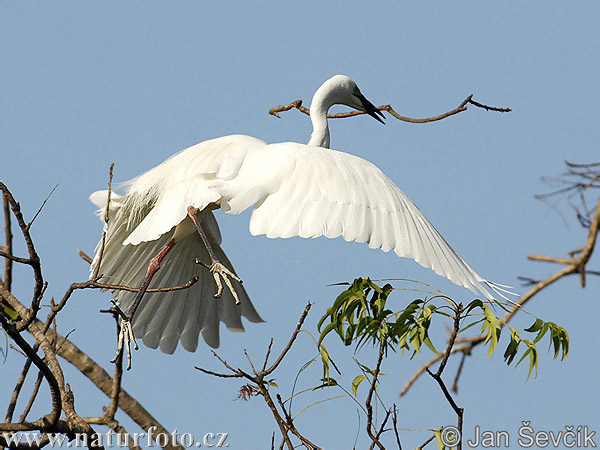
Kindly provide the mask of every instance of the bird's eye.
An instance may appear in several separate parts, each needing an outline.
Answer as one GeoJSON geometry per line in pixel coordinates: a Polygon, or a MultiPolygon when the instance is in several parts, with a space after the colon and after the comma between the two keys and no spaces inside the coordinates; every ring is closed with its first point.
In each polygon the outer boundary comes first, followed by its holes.
{"type": "Polygon", "coordinates": [[[353,95],[358,96],[362,95],[361,91],[360,90],[356,84],[355,84],[353,92],[353,95]]]}

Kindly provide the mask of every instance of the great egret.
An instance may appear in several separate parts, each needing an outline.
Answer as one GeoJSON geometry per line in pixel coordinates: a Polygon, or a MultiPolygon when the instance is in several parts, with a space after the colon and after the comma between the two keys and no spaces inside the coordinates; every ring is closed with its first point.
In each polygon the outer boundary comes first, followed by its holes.
{"type": "MultiPolygon", "coordinates": [[[[219,208],[230,214],[237,214],[254,205],[250,226],[250,234],[277,238],[325,236],[331,238],[342,236],[345,240],[368,243],[370,247],[395,252],[398,256],[411,258],[457,284],[493,301],[500,288],[481,277],[452,249],[409,198],[377,167],[362,158],[330,149],[327,113],[332,105],[341,104],[364,111],[382,123],[383,115],[362,94],[355,82],[347,76],[336,75],[324,83],[314,94],[310,111],[313,131],[308,145],[290,142],[270,144],[249,136],[233,135],[205,141],[180,152],[149,171],[126,183],[127,189],[125,196],[112,195],[105,247],[99,270],[105,281],[142,286],[138,294],[125,291],[112,291],[119,307],[128,312],[123,318],[118,351],[133,338],[134,332],[148,346],[172,354],[179,340],[187,351],[195,351],[200,332],[209,346],[219,346],[219,320],[233,331],[243,331],[241,315],[253,322],[262,322],[220,245],[221,237],[212,209],[219,208]],[[160,293],[144,293],[152,279],[155,286],[175,286],[187,282],[196,273],[201,279],[189,289],[160,293]],[[199,270],[193,262],[196,258],[211,270],[199,270]],[[158,270],[164,257],[164,269],[158,270]],[[222,281],[229,287],[223,291],[222,281]]],[[[90,197],[104,215],[108,191],[98,191],[90,197]]],[[[92,268],[93,274],[99,261],[100,243],[92,268]]]]}

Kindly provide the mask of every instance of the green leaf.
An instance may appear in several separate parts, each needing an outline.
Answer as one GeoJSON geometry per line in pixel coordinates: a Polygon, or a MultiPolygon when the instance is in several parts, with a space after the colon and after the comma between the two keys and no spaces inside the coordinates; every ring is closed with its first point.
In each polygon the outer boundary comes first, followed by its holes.
{"type": "Polygon", "coordinates": [[[321,344],[321,343],[327,334],[333,330],[336,329],[338,323],[332,322],[325,327],[321,333],[319,340],[317,344],[319,347],[321,344]]]}
{"type": "Polygon", "coordinates": [[[326,377],[321,379],[322,382],[323,383],[311,389],[313,390],[313,391],[325,388],[326,387],[337,386],[338,384],[336,380],[332,378],[328,377],[326,377]]]}
{"type": "Polygon", "coordinates": [[[533,325],[523,331],[531,332],[535,332],[541,329],[545,323],[541,319],[537,318],[533,325]]]}
{"type": "Polygon", "coordinates": [[[511,335],[511,341],[508,346],[504,354],[504,358],[509,366],[518,352],[518,348],[521,341],[519,334],[517,330],[510,327],[511,335]]]}
{"type": "Polygon", "coordinates": [[[482,327],[482,332],[487,329],[488,331],[486,339],[483,345],[489,344],[489,348],[486,357],[489,357],[494,351],[497,345],[500,338],[501,332],[501,327],[498,319],[492,311],[486,304],[482,304],[481,308],[483,309],[484,315],[484,321],[482,327]]]}
{"type": "Polygon", "coordinates": [[[19,316],[18,312],[14,310],[11,306],[5,303],[0,303],[4,311],[9,318],[13,321],[18,320],[19,316]]]}
{"type": "Polygon", "coordinates": [[[434,432],[435,437],[437,446],[439,450],[445,450],[445,446],[441,438],[441,429],[437,429],[439,430],[433,430],[434,432]]]}
{"type": "Polygon", "coordinates": [[[436,349],[428,336],[426,336],[424,340],[424,342],[430,350],[436,354],[440,354],[439,353],[436,349]]]}
{"type": "Polygon", "coordinates": [[[477,300],[474,300],[466,306],[465,311],[465,315],[468,315],[473,309],[478,308],[483,309],[484,303],[479,299],[475,299],[477,300]]]}
{"type": "Polygon", "coordinates": [[[320,345],[319,347],[324,371],[324,376],[325,378],[329,378],[329,354],[327,350],[324,345],[320,345]]]}
{"type": "Polygon", "coordinates": [[[480,320],[473,322],[459,330],[458,332],[459,334],[476,325],[484,321],[484,319],[480,319],[480,320]]]}
{"type": "Polygon", "coordinates": [[[316,360],[317,356],[316,356],[307,362],[300,368],[299,373],[303,372],[305,370],[316,360]]]}
{"type": "Polygon", "coordinates": [[[356,377],[355,377],[352,383],[352,391],[354,396],[356,396],[357,390],[361,382],[367,379],[366,375],[360,375],[356,377]]]}
{"type": "Polygon", "coordinates": [[[550,327],[549,324],[550,323],[544,323],[535,339],[534,338],[534,343],[535,343],[539,342],[546,333],[550,327]]]}
{"type": "Polygon", "coordinates": [[[528,348],[522,356],[516,366],[518,366],[529,354],[530,358],[530,365],[527,379],[528,381],[530,377],[534,368],[536,372],[535,375],[537,378],[538,360],[538,356],[537,349],[535,345],[532,341],[526,340],[521,341],[526,344],[528,348]]]}

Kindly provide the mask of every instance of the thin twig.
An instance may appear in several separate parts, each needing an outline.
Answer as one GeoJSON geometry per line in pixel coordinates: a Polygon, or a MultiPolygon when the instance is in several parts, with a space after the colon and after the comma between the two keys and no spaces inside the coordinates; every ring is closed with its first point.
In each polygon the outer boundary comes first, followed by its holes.
{"type": "Polygon", "coordinates": [[[398,430],[398,410],[396,404],[394,404],[393,409],[393,413],[392,420],[393,428],[396,440],[398,446],[398,450],[402,450],[402,447],[400,438],[398,430]]]}
{"type": "MultiPolygon", "coordinates": [[[[123,373],[123,352],[120,352],[115,361],[115,366],[111,390],[110,399],[111,400],[109,406],[104,411],[103,417],[107,422],[113,420],[114,420],[119,404],[121,388],[121,384],[123,373]]],[[[115,320],[117,337],[119,336],[120,330],[120,326],[117,313],[113,314],[115,320]]]]}
{"type": "Polygon", "coordinates": [[[426,446],[435,439],[435,435],[433,435],[428,439],[419,447],[418,446],[418,450],[423,450],[425,446],[426,446]]]}
{"type": "Polygon", "coordinates": [[[0,181],[0,190],[2,190],[5,200],[7,201],[21,231],[27,247],[29,255],[29,260],[25,263],[32,267],[34,274],[34,291],[29,312],[25,318],[22,314],[20,321],[16,325],[17,331],[20,332],[27,328],[36,317],[44,291],[45,285],[42,273],[40,259],[37,253],[32,239],[20,209],[20,206],[6,186],[0,181]]]}
{"type": "MultiPolygon", "coordinates": [[[[47,334],[49,339],[56,341],[57,345],[57,354],[63,358],[77,369],[86,377],[101,391],[109,398],[113,392],[113,379],[101,366],[69,340],[50,329],[47,334]]],[[[134,398],[125,390],[121,389],[119,399],[119,408],[126,414],[139,426],[144,430],[148,430],[152,427],[156,427],[156,436],[163,434],[169,435],[171,433],[159,422],[143,407],[139,401],[134,398]]],[[[167,450],[183,450],[182,446],[175,444],[169,440],[165,448],[167,450]]],[[[33,324],[42,325],[37,319],[33,324]]]]}
{"type": "Polygon", "coordinates": [[[36,219],[43,209],[52,194],[56,189],[59,185],[57,183],[49,193],[32,219],[31,220],[27,225],[27,230],[29,230],[36,219]]]}
{"type": "Polygon", "coordinates": [[[463,352],[454,380],[451,389],[454,393],[458,393],[458,383],[460,379],[466,358],[469,354],[470,353],[464,352],[463,352]]]}
{"type": "Polygon", "coordinates": [[[77,251],[79,255],[84,261],[88,262],[88,264],[92,264],[93,260],[93,259],[80,249],[77,249],[77,251]]]}
{"type": "MultiPolygon", "coordinates": [[[[43,375],[49,385],[50,389],[52,404],[52,409],[49,414],[39,421],[39,425],[40,429],[47,427],[51,427],[55,426],[60,416],[62,409],[62,403],[60,387],[55,375],[45,362],[41,359],[33,349],[20,334],[15,326],[5,317],[4,313],[0,311],[0,321],[4,329],[11,338],[27,356],[43,375]]],[[[7,424],[0,424],[0,431],[14,431],[13,424],[9,423],[7,424]]],[[[3,294],[6,298],[6,290],[3,294]]]]}
{"type": "Polygon", "coordinates": [[[385,346],[382,342],[380,345],[378,357],[376,365],[371,382],[370,387],[365,404],[367,411],[367,420],[366,427],[367,433],[372,442],[370,449],[373,449],[376,444],[381,450],[385,450],[383,444],[379,441],[379,437],[373,433],[373,412],[372,399],[374,394],[384,355],[385,355],[385,346]]]}
{"type": "Polygon", "coordinates": [[[19,420],[19,424],[25,422],[27,416],[31,410],[32,407],[39,392],[40,387],[43,379],[43,375],[42,372],[38,372],[37,378],[28,403],[23,411],[19,420]]]}
{"type": "Polygon", "coordinates": [[[273,372],[279,365],[291,348],[299,333],[312,305],[311,303],[308,303],[303,312],[299,320],[296,328],[286,346],[275,362],[266,370],[262,372],[265,376],[273,372]]]}
{"type": "MultiPolygon", "coordinates": [[[[462,432],[463,418],[464,409],[458,406],[454,400],[452,396],[448,390],[440,375],[432,372],[427,368],[426,370],[429,375],[437,382],[441,389],[445,397],[450,405],[457,415],[458,419],[458,427],[459,435],[462,436],[462,432]]],[[[460,439],[457,445],[457,449],[460,450],[462,449],[462,443],[460,439]]]]}
{"type": "MultiPolygon", "coordinates": [[[[486,105],[480,103],[472,100],[473,95],[471,94],[454,109],[448,112],[433,117],[417,119],[406,117],[399,114],[389,104],[378,107],[378,111],[386,111],[399,120],[411,123],[428,123],[441,120],[467,110],[467,104],[471,104],[477,107],[490,111],[505,113],[512,110],[508,108],[499,108],[486,105]]],[[[287,105],[280,105],[269,110],[269,114],[280,118],[279,113],[295,108],[305,114],[310,115],[310,110],[302,105],[302,100],[297,100],[287,105]]],[[[335,114],[328,114],[327,118],[346,118],[366,114],[366,112],[356,110],[350,112],[335,114]]]]}
{"type": "MultiPolygon", "coordinates": [[[[11,214],[10,207],[7,195],[3,193],[3,205],[5,224],[5,239],[6,243],[5,248],[6,254],[12,255],[12,242],[13,236],[11,226],[11,214]]],[[[12,265],[13,261],[7,258],[5,262],[5,273],[3,282],[6,289],[10,291],[12,284],[12,265]]]]}
{"type": "Polygon", "coordinates": [[[228,369],[231,373],[220,373],[199,367],[195,368],[206,374],[222,378],[245,378],[255,384],[251,388],[255,395],[260,394],[264,399],[272,413],[279,427],[282,437],[281,449],[285,445],[290,450],[294,449],[289,433],[295,436],[307,448],[311,450],[319,450],[321,449],[300,433],[294,424],[293,419],[285,408],[284,403],[279,395],[276,396],[282,410],[284,418],[279,412],[269,392],[269,384],[266,377],[274,371],[281,363],[290,350],[298,335],[303,325],[309,311],[312,305],[308,303],[303,312],[293,333],[288,342],[275,362],[268,369],[267,367],[273,341],[269,344],[261,371],[258,372],[245,350],[244,353],[252,369],[253,375],[246,372],[239,368],[233,368],[228,362],[213,351],[213,355],[219,360],[222,365],[228,369]]]}
{"type": "Polygon", "coordinates": [[[456,309],[454,318],[453,329],[450,337],[448,343],[446,350],[437,372],[436,373],[437,377],[441,377],[451,353],[453,347],[460,327],[461,314],[462,310],[462,305],[459,304],[456,309]]]}
{"type": "Polygon", "coordinates": [[[106,240],[109,224],[109,217],[110,205],[112,189],[113,171],[115,163],[113,162],[110,167],[109,172],[108,192],[107,197],[107,201],[104,219],[103,235],[102,236],[101,243],[98,255],[98,262],[91,279],[97,281],[102,260],[105,248],[106,240]]]}

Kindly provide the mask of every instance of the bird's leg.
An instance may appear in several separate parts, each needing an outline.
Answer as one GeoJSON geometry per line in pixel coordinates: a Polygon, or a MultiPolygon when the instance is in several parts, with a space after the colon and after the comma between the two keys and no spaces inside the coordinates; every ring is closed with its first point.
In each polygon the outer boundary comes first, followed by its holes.
{"type": "Polygon", "coordinates": [[[115,358],[110,362],[114,363],[118,358],[125,346],[127,353],[127,370],[131,369],[131,343],[133,342],[135,351],[139,348],[133,333],[131,322],[136,311],[154,275],[160,268],[160,263],[176,243],[173,237],[160,251],[156,256],[151,259],[143,282],[135,297],[133,302],[125,314],[113,301],[118,313],[121,317],[121,326],[118,338],[117,352],[115,358]]]}
{"type": "Polygon", "coordinates": [[[217,291],[214,296],[216,298],[220,298],[223,291],[223,281],[231,292],[235,300],[235,304],[240,304],[239,297],[232,284],[231,279],[235,280],[242,283],[242,280],[221,263],[218,259],[212,248],[197,216],[199,209],[189,206],[188,209],[188,214],[194,223],[199,234],[208,252],[211,262],[210,267],[198,259],[196,259],[196,263],[201,264],[208,268],[213,275],[217,287],[217,291]]]}

